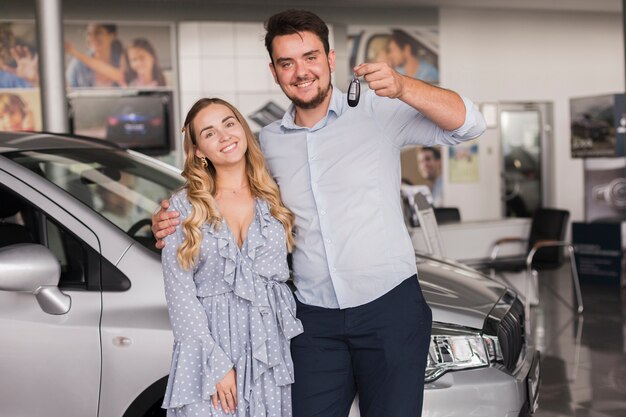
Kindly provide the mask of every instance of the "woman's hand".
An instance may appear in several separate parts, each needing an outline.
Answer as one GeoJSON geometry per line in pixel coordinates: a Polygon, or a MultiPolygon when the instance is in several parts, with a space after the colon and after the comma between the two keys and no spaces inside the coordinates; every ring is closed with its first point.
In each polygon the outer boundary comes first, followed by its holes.
{"type": "Polygon", "coordinates": [[[218,409],[218,397],[224,412],[228,414],[230,412],[235,413],[238,402],[237,396],[236,372],[232,368],[216,386],[216,393],[212,395],[212,401],[215,409],[218,409]]]}

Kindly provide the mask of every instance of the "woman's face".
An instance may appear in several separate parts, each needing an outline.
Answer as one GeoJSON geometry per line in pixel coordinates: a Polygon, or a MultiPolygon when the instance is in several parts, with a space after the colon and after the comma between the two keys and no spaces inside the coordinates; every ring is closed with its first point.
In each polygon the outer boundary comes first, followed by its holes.
{"type": "Polygon", "coordinates": [[[109,32],[103,26],[96,24],[89,24],[87,27],[86,37],[89,48],[97,54],[110,51],[111,45],[114,41],[116,37],[115,33],[109,32]]]}
{"type": "Polygon", "coordinates": [[[127,51],[128,56],[129,64],[132,70],[136,72],[140,77],[145,78],[151,78],[152,72],[153,67],[155,63],[155,59],[149,52],[144,49],[137,47],[129,47],[127,51]]]}
{"type": "Polygon", "coordinates": [[[192,123],[196,137],[196,145],[195,155],[200,158],[207,157],[218,171],[221,167],[232,167],[241,164],[245,164],[245,153],[247,149],[247,140],[244,128],[235,115],[228,107],[220,104],[211,104],[199,112],[194,119],[192,123]]]}

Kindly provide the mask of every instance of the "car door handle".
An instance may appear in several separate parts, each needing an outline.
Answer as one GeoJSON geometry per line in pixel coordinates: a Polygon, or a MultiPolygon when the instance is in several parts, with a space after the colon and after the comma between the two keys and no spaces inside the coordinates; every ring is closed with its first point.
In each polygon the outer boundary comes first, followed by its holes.
{"type": "Polygon", "coordinates": [[[122,347],[127,347],[131,345],[133,343],[131,338],[120,336],[118,336],[113,338],[113,343],[115,346],[122,347]]]}

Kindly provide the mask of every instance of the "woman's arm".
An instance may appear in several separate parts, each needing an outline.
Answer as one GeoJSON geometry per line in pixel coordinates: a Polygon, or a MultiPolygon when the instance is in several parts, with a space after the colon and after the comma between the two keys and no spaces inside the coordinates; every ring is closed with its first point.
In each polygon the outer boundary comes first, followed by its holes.
{"type": "Polygon", "coordinates": [[[126,86],[126,82],[124,74],[125,68],[118,68],[97,58],[81,52],[70,43],[66,41],[65,46],[65,52],[76,58],[93,71],[104,77],[108,78],[120,86],[126,86]]]}

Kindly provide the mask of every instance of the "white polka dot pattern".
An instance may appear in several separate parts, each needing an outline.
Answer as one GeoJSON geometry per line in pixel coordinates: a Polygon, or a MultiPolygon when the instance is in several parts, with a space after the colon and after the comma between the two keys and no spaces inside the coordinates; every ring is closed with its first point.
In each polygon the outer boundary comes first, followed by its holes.
{"type": "MultiPolygon", "coordinates": [[[[295,300],[285,282],[289,276],[286,255],[285,231],[281,223],[272,217],[266,201],[256,199],[255,204],[255,216],[243,246],[239,248],[225,222],[216,229],[207,224],[202,228],[203,238],[198,262],[191,271],[181,269],[177,259],[177,251],[184,238],[184,232],[179,224],[174,234],[167,237],[162,256],[166,298],[175,340],[170,373],[163,406],[168,410],[168,417],[213,416],[226,416],[222,410],[213,408],[210,397],[216,390],[215,386],[231,368],[236,370],[239,405],[235,415],[241,417],[291,417],[291,398],[290,385],[293,381],[293,367],[289,347],[289,340],[302,332],[302,325],[295,315],[295,300]]],[[[192,208],[187,199],[186,190],[181,190],[170,199],[170,208],[180,213],[180,224],[188,216],[192,208]]]]}

